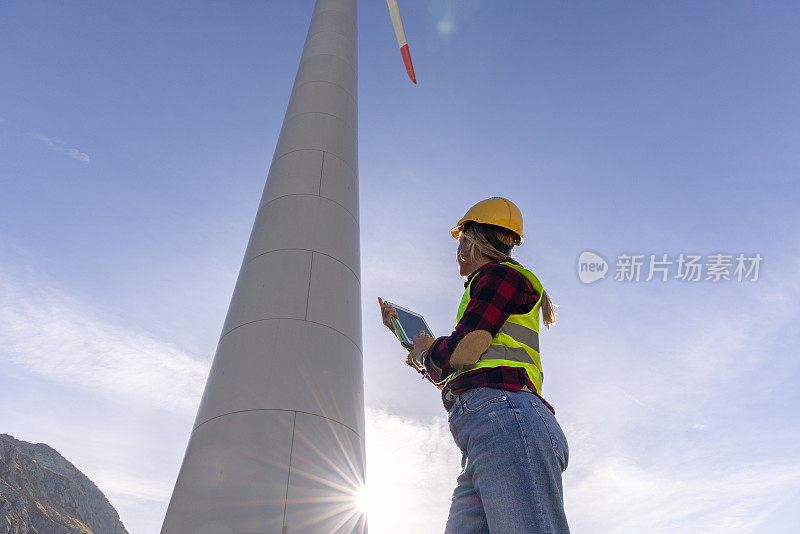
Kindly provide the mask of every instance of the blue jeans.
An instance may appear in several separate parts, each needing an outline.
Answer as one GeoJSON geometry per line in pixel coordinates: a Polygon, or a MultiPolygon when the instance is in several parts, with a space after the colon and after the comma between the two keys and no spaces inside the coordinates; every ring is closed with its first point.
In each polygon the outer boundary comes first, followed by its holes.
{"type": "Polygon", "coordinates": [[[535,394],[522,391],[517,393],[493,388],[473,388],[459,395],[449,413],[450,430],[462,454],[462,469],[453,496],[445,534],[484,534],[569,533],[563,505],[562,474],[568,464],[568,443],[554,416],[535,394]]]}

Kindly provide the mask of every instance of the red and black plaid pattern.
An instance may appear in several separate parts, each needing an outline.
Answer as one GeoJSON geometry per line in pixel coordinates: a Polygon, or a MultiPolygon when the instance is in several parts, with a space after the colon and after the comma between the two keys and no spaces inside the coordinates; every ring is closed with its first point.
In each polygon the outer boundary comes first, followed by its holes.
{"type": "MultiPolygon", "coordinates": [[[[427,377],[432,382],[439,384],[456,370],[449,365],[450,357],[458,344],[468,333],[477,330],[486,330],[494,337],[511,314],[523,314],[529,312],[539,299],[539,295],[535,292],[525,276],[509,266],[496,262],[489,262],[471,274],[465,283],[466,288],[474,278],[470,293],[471,299],[454,331],[448,336],[437,338],[422,358],[427,377]]],[[[454,402],[448,400],[471,388],[489,387],[517,392],[525,386],[535,393],[535,387],[523,369],[514,367],[493,367],[473,370],[460,375],[449,383],[441,392],[445,407],[448,411],[454,402]]],[[[554,412],[551,406],[545,401],[546,406],[554,412]]]]}

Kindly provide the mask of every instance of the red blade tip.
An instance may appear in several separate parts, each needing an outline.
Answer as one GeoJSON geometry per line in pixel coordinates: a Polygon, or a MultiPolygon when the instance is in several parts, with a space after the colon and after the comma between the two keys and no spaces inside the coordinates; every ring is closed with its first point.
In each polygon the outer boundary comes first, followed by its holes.
{"type": "Polygon", "coordinates": [[[413,83],[417,84],[414,70],[410,55],[408,44],[406,44],[400,48],[401,52],[406,69],[409,76],[413,83]]]}

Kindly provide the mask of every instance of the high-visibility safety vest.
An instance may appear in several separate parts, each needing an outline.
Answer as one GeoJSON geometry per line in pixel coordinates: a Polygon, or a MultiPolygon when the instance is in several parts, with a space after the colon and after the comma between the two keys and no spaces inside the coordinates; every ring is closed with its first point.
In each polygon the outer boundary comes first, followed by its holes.
{"type": "MultiPolygon", "coordinates": [[[[483,353],[475,364],[465,366],[448,377],[447,383],[463,373],[481,368],[506,367],[520,367],[525,370],[530,380],[536,388],[536,393],[541,394],[543,375],[540,358],[538,333],[539,329],[539,317],[543,287],[538,278],[530,271],[520,266],[507,262],[501,263],[516,270],[529,281],[540,298],[528,313],[510,315],[496,336],[492,339],[490,347],[483,353]]],[[[472,284],[477,277],[473,277],[467,287],[461,300],[456,319],[456,325],[460,321],[471,299],[470,295],[472,284]]]]}

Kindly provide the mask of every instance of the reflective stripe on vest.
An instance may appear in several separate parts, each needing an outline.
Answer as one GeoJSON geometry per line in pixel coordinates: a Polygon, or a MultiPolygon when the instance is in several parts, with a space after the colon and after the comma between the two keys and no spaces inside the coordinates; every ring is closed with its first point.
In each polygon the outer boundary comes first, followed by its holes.
{"type": "MultiPolygon", "coordinates": [[[[455,372],[447,378],[448,382],[465,372],[482,368],[489,368],[502,366],[523,368],[539,394],[541,393],[543,376],[540,358],[538,333],[539,327],[539,315],[543,288],[541,283],[533,273],[522,267],[504,261],[502,264],[513,268],[525,276],[540,298],[529,312],[524,314],[511,314],[501,328],[497,335],[492,339],[490,347],[483,353],[475,364],[467,366],[455,372]]],[[[459,307],[456,319],[456,325],[460,321],[471,299],[470,293],[474,276],[465,290],[459,307]]]]}

